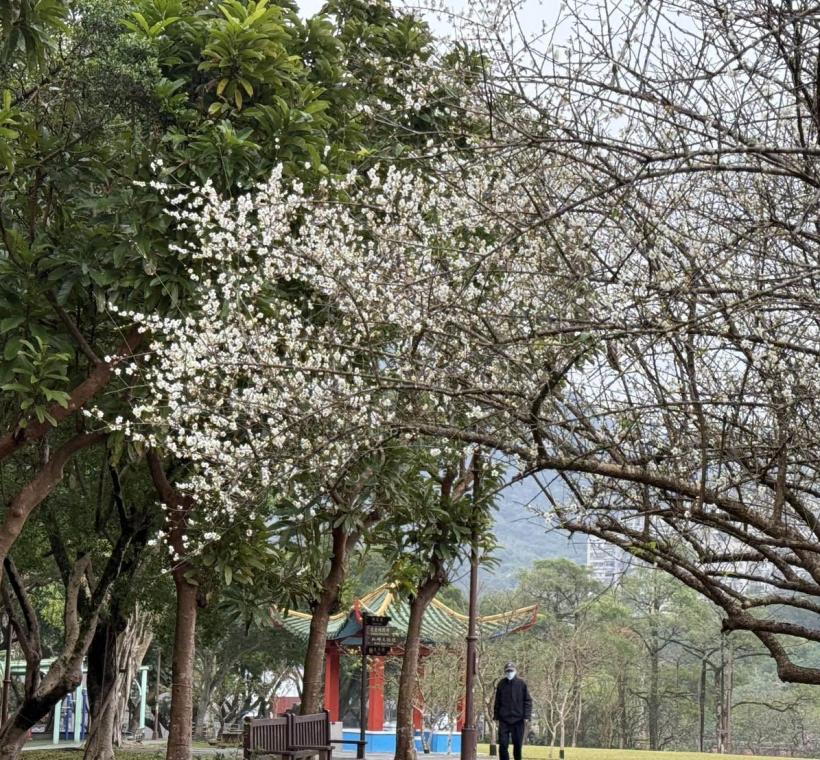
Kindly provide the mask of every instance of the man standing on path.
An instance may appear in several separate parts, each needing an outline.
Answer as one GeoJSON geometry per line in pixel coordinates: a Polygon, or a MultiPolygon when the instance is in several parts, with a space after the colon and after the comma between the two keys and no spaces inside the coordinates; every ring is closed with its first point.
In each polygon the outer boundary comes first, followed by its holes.
{"type": "Polygon", "coordinates": [[[497,685],[494,704],[494,720],[498,721],[499,731],[499,760],[509,760],[508,744],[513,741],[514,760],[522,760],[522,749],[526,723],[531,720],[532,702],[526,683],[516,675],[516,669],[514,663],[507,663],[504,670],[506,675],[497,685]]]}

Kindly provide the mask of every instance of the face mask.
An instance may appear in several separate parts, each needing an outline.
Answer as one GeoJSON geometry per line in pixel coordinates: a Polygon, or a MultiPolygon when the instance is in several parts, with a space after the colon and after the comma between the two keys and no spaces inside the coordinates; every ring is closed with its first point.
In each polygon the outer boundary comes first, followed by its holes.
{"type": "Polygon", "coordinates": [[[516,671],[512,670],[514,671],[508,671],[504,674],[508,680],[512,680],[514,679],[516,675],[516,671]]]}

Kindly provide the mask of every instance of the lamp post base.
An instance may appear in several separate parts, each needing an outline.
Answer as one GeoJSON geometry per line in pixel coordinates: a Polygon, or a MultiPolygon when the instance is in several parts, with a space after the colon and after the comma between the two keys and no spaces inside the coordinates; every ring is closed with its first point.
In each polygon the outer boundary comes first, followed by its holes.
{"type": "Polygon", "coordinates": [[[465,726],[461,732],[461,751],[460,756],[461,760],[476,760],[477,740],[477,732],[476,728],[465,726]]]}

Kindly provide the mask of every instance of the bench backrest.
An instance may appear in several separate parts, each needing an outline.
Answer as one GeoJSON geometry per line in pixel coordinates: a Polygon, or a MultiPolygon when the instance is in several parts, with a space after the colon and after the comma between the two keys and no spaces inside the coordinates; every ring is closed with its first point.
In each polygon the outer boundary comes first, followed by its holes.
{"type": "Polygon", "coordinates": [[[291,732],[290,736],[291,746],[295,748],[303,746],[326,746],[330,744],[330,725],[329,714],[326,710],[321,713],[305,715],[287,715],[291,723],[291,732]]]}
{"type": "Polygon", "coordinates": [[[245,719],[243,748],[245,757],[250,757],[252,752],[259,751],[269,751],[284,750],[288,748],[288,718],[282,717],[270,719],[245,719]]]}
{"type": "Polygon", "coordinates": [[[245,758],[250,758],[253,752],[265,752],[274,753],[278,751],[303,747],[330,746],[330,719],[328,710],[319,713],[307,715],[288,714],[282,717],[270,719],[257,719],[245,718],[243,747],[245,758]]]}

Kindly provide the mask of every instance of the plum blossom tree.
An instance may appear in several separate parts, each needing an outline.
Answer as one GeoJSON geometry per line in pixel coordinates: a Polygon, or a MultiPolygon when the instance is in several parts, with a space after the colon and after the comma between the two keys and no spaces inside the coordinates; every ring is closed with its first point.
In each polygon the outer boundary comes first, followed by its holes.
{"type": "MultiPolygon", "coordinates": [[[[411,436],[439,420],[464,421],[464,429],[486,427],[490,441],[505,440],[484,394],[505,380],[512,384],[505,392],[521,401],[520,416],[535,418],[544,399],[592,349],[585,336],[534,335],[538,325],[556,323],[556,315],[581,311],[587,285],[574,272],[561,279],[557,246],[565,233],[555,224],[557,242],[511,212],[528,205],[534,222],[538,210],[528,202],[529,185],[500,163],[474,172],[451,159],[438,178],[394,167],[322,182],[314,195],[276,172],[267,183],[235,201],[221,198],[209,185],[169,198],[176,223],[189,231],[193,242],[176,247],[180,259],[187,261],[198,284],[196,308],[185,319],[129,313],[142,330],[152,332],[152,362],[141,370],[140,382],[152,389],[120,426],[132,437],[153,446],[159,442],[196,465],[182,486],[230,515],[271,483],[289,484],[294,499],[300,499],[300,484],[292,477],[305,465],[340,469],[369,442],[376,447],[387,431],[411,436]],[[536,361],[550,368],[550,385],[515,370],[536,361]],[[526,399],[535,396],[535,408],[529,411],[526,399]],[[322,435],[310,435],[318,423],[322,435]]],[[[511,428],[508,447],[514,451],[517,432],[511,428]]]]}
{"type": "MultiPolygon", "coordinates": [[[[144,464],[146,451],[124,446],[122,437],[91,431],[79,412],[93,406],[113,419],[126,413],[131,397],[114,377],[113,366],[138,352],[141,337],[106,306],[130,304],[157,313],[184,314],[188,284],[167,244],[176,236],[159,210],[159,197],[149,183],[150,165],[173,164],[182,180],[210,178],[227,194],[267,174],[274,163],[282,163],[289,174],[312,178],[369,159],[371,153],[401,152],[392,121],[398,120],[421,141],[443,115],[416,97],[430,80],[412,74],[425,58],[430,36],[422,23],[384,3],[332,2],[326,15],[300,20],[293,2],[142,0],[101,3],[91,0],[25,0],[0,6],[0,334],[2,342],[0,460],[4,460],[3,487],[10,500],[0,522],[0,559],[5,558],[43,501],[57,497],[68,467],[82,467],[81,461],[102,461],[101,475],[108,477],[106,457],[144,464]],[[380,109],[394,112],[390,123],[373,116],[380,109]]],[[[171,508],[173,538],[182,546],[193,515],[168,486],[185,463],[164,461],[151,467],[171,508]]],[[[169,756],[189,756],[190,680],[177,676],[169,756]]],[[[196,589],[189,565],[173,575],[183,592],[179,647],[192,646],[196,607],[210,598],[196,589]]],[[[72,688],[97,612],[86,605],[70,676],[52,681],[59,690],[72,688]]],[[[68,508],[73,515],[88,507],[87,493],[78,492],[68,508]]],[[[225,544],[250,528],[225,527],[225,544]]],[[[243,559],[229,547],[221,561],[243,559]]],[[[175,660],[190,670],[191,656],[175,660]]],[[[119,636],[104,651],[112,655],[119,636]]],[[[26,720],[39,718],[29,706],[26,720]]]]}
{"type": "Polygon", "coordinates": [[[636,2],[615,6],[582,0],[563,4],[556,22],[534,36],[493,34],[498,25],[519,29],[514,4],[486,6],[481,22],[462,27],[492,61],[485,92],[500,125],[498,151],[518,151],[524,143],[548,161],[559,157],[577,177],[577,193],[565,197],[557,212],[544,203],[543,224],[571,209],[585,220],[577,242],[586,253],[595,293],[586,316],[597,350],[595,362],[569,375],[565,387],[534,424],[527,457],[532,468],[554,471],[545,487],[560,525],[599,536],[673,574],[722,608],[726,630],[751,630],[770,651],[784,680],[820,684],[820,671],[788,654],[787,637],[819,642],[810,618],[818,612],[817,452],[813,432],[817,417],[816,233],[819,27],[810,3],[676,1],[652,5],[636,2]],[[532,118],[515,118],[524,108],[532,118]]]}

